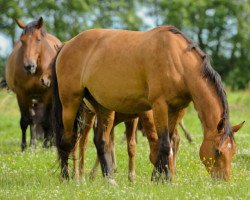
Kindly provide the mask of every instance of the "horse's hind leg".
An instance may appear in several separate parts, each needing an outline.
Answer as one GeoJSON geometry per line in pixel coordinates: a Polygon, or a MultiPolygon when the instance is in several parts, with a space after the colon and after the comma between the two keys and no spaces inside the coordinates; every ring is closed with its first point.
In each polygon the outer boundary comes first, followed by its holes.
{"type": "Polygon", "coordinates": [[[20,126],[22,131],[22,135],[21,150],[23,151],[25,150],[27,146],[26,139],[26,131],[29,124],[30,126],[31,122],[31,121],[29,113],[29,100],[24,98],[23,96],[19,95],[17,95],[17,97],[19,108],[21,113],[20,126]]]}
{"type": "MultiPolygon", "coordinates": [[[[110,171],[115,172],[117,171],[116,159],[115,152],[114,135],[114,127],[113,127],[110,133],[111,143],[111,154],[112,166],[112,170],[110,171]]],[[[97,170],[100,162],[98,156],[97,157],[93,166],[90,172],[90,178],[93,179],[96,177],[97,170]]],[[[94,126],[94,133],[97,134],[97,128],[98,127],[94,126]]]]}
{"type": "Polygon", "coordinates": [[[177,155],[179,148],[180,137],[177,129],[175,129],[172,136],[171,137],[171,146],[173,150],[173,167],[172,171],[174,175],[176,172],[176,165],[177,155]]]}
{"type": "MultiPolygon", "coordinates": [[[[64,128],[64,132],[60,141],[60,146],[59,144],[58,150],[61,161],[61,174],[62,178],[67,179],[69,179],[68,164],[68,160],[70,152],[72,151],[76,142],[77,136],[77,125],[76,123],[77,119],[76,119],[79,108],[82,101],[82,99],[81,94],[77,99],[77,97],[70,99],[68,97],[70,95],[66,95],[67,97],[66,99],[61,99],[62,105],[62,119],[64,128]]],[[[57,140],[59,139],[58,137],[57,140]]]]}
{"type": "Polygon", "coordinates": [[[83,114],[83,123],[80,134],[80,150],[79,148],[80,156],[80,167],[79,174],[80,172],[80,177],[83,177],[84,175],[84,167],[85,153],[87,146],[90,129],[92,128],[94,124],[95,114],[90,111],[86,109],[84,109],[83,114]]]}
{"type": "Polygon", "coordinates": [[[130,121],[126,121],[125,123],[126,131],[127,143],[127,147],[129,158],[129,174],[128,176],[129,180],[133,182],[135,179],[135,164],[136,146],[136,135],[138,120],[138,118],[136,118],[130,121]]]}
{"type": "Polygon", "coordinates": [[[115,153],[115,145],[114,138],[115,140],[114,126],[113,127],[110,133],[111,143],[111,150],[112,166],[112,172],[116,172],[117,170],[116,156],[115,153]]]}
{"type": "Polygon", "coordinates": [[[98,156],[97,156],[94,164],[91,170],[89,175],[90,179],[93,179],[91,180],[95,179],[97,172],[98,167],[100,162],[98,156]]]}
{"type": "Polygon", "coordinates": [[[111,150],[112,152],[110,133],[113,127],[114,119],[114,115],[115,115],[114,111],[110,111],[104,108],[100,105],[98,106],[97,119],[97,131],[94,135],[94,141],[97,151],[98,156],[100,161],[103,176],[108,177],[111,184],[115,184],[113,180],[111,178],[112,165],[112,161],[111,150]]]}
{"type": "Polygon", "coordinates": [[[79,167],[78,163],[79,157],[78,151],[80,147],[79,148],[80,138],[81,137],[80,134],[77,134],[77,139],[75,140],[77,140],[74,147],[72,151],[73,159],[73,169],[72,178],[75,178],[77,181],[79,178],[79,167]]]}

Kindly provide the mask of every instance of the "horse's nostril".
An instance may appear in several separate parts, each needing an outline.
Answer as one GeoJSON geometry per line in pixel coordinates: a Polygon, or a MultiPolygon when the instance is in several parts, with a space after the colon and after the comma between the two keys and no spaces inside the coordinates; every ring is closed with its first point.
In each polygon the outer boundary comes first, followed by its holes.
{"type": "Polygon", "coordinates": [[[26,65],[23,67],[27,70],[31,70],[35,65],[31,64],[27,65],[26,65]]]}
{"type": "Polygon", "coordinates": [[[40,80],[40,81],[42,85],[44,85],[44,81],[42,77],[40,80]]]}
{"type": "Polygon", "coordinates": [[[29,65],[25,65],[24,67],[26,70],[30,70],[31,68],[31,66],[29,65]]]}

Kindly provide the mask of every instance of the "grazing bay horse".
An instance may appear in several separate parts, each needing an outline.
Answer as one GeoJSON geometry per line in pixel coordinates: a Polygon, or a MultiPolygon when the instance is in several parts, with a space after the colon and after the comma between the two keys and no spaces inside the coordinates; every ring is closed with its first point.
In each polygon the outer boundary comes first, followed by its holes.
{"type": "Polygon", "coordinates": [[[115,116],[114,111],[121,113],[136,114],[152,109],[160,146],[152,175],[152,179],[156,181],[160,179],[163,174],[166,179],[171,179],[170,169],[173,164],[170,160],[172,138],[184,109],[193,101],[203,128],[203,140],[200,150],[200,158],[212,177],[227,180],[230,176],[232,158],[236,151],[236,145],[233,134],[240,129],[243,123],[232,127],[229,121],[229,109],[226,94],[219,75],[211,66],[207,55],[195,44],[181,32],[173,26],[161,26],[145,32],[121,30],[95,29],[85,31],[73,38],[64,45],[58,54],[52,76],[53,98],[56,136],[58,153],[61,160],[61,176],[67,179],[68,169],[68,157],[73,148],[77,127],[77,116],[83,98],[92,99],[92,104],[96,110],[99,128],[94,137],[94,141],[100,161],[103,175],[111,179],[111,167],[112,163],[110,147],[110,133],[113,126],[115,116]]]}
{"type": "Polygon", "coordinates": [[[5,75],[8,86],[16,95],[21,115],[20,124],[22,131],[22,140],[21,147],[23,151],[26,147],[26,130],[29,124],[31,128],[31,145],[34,145],[35,139],[34,131],[36,126],[41,126],[43,130],[45,139],[44,142],[44,147],[48,146],[49,139],[52,135],[51,118],[51,106],[52,108],[51,90],[42,86],[40,83],[40,78],[43,73],[50,65],[57,52],[55,46],[61,45],[61,42],[55,37],[47,33],[46,32],[43,26],[43,18],[40,18],[39,20],[26,24],[16,19],[17,24],[23,31],[20,38],[15,45],[12,52],[8,58],[6,66],[5,75]]]}

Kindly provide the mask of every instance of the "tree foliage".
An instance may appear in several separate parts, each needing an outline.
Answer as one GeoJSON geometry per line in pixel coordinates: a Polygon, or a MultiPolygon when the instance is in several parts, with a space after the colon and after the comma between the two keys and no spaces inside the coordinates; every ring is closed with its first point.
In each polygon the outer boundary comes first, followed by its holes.
{"type": "Polygon", "coordinates": [[[250,42],[250,33],[249,29],[250,23],[250,0],[201,0],[197,1],[189,0],[119,0],[115,1],[109,0],[73,0],[69,1],[63,0],[38,0],[34,1],[26,0],[14,0],[10,1],[0,0],[0,33],[5,35],[10,38],[13,44],[20,33],[13,19],[17,18],[27,22],[42,16],[44,17],[48,31],[64,41],[68,40],[84,30],[92,28],[116,28],[136,30],[140,30],[151,27],[164,24],[171,24],[179,28],[192,39],[198,43],[203,50],[209,54],[213,61],[213,65],[218,72],[222,75],[223,80],[234,89],[239,89],[244,88],[250,83],[250,54],[249,50],[250,42]],[[150,18],[152,22],[148,24],[146,19],[150,18]]]}

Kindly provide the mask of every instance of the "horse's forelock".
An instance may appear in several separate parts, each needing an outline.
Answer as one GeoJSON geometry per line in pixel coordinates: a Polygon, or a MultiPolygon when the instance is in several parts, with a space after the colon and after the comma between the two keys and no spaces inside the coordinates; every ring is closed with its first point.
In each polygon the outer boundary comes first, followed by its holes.
{"type": "MultiPolygon", "coordinates": [[[[38,20],[34,21],[33,21],[27,24],[23,30],[22,35],[26,35],[24,34],[35,32],[33,31],[37,29],[38,20]]],[[[44,26],[43,26],[40,28],[42,36],[45,36],[46,34],[46,30],[44,26]]]]}

